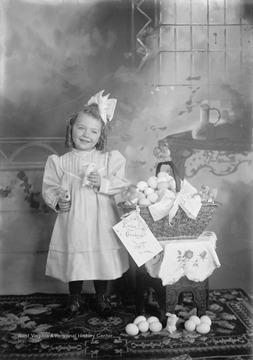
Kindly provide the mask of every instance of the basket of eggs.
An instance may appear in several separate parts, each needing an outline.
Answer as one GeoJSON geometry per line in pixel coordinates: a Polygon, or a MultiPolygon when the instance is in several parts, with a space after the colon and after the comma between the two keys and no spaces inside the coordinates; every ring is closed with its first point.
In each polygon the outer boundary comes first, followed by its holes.
{"type": "Polygon", "coordinates": [[[149,207],[161,200],[161,195],[165,189],[174,193],[174,197],[180,192],[183,180],[179,176],[177,169],[173,162],[169,161],[158,163],[155,176],[151,176],[147,181],[140,181],[135,185],[131,185],[122,191],[122,197],[124,201],[118,204],[119,207],[125,215],[138,207],[142,218],[144,219],[152,233],[159,241],[163,241],[178,238],[196,238],[204,231],[211,221],[216,210],[221,204],[215,201],[214,201],[217,192],[214,188],[210,190],[208,186],[202,186],[202,191],[194,194],[193,196],[199,196],[201,200],[201,206],[196,218],[189,217],[183,209],[179,206],[172,220],[167,216],[155,221],[152,216],[149,207]],[[171,171],[161,171],[162,165],[169,165],[171,171]]]}

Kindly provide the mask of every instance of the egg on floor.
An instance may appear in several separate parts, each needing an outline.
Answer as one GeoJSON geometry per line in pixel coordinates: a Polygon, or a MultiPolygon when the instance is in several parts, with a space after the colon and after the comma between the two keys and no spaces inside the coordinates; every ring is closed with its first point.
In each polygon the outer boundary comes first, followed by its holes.
{"type": "Polygon", "coordinates": [[[150,325],[148,321],[144,320],[144,321],[139,322],[137,326],[138,326],[140,332],[147,332],[149,329],[149,325],[150,325]]]}
{"type": "Polygon", "coordinates": [[[146,317],[142,315],[138,315],[140,316],[137,316],[133,322],[133,324],[138,325],[138,323],[142,321],[146,321],[146,317]]]}
{"type": "Polygon", "coordinates": [[[211,327],[212,322],[210,318],[206,315],[204,315],[200,317],[200,320],[202,323],[206,323],[210,325],[211,327]]]}
{"type": "Polygon", "coordinates": [[[201,322],[200,318],[198,316],[194,315],[190,316],[190,317],[191,318],[187,319],[193,321],[196,325],[196,326],[200,324],[201,322]]]}
{"type": "Polygon", "coordinates": [[[149,328],[151,332],[158,332],[162,330],[162,325],[159,321],[155,321],[149,324],[149,328]]]}
{"type": "Polygon", "coordinates": [[[139,333],[139,329],[138,326],[132,323],[130,323],[126,325],[125,330],[128,335],[134,336],[138,334],[139,333]]]}
{"type": "Polygon", "coordinates": [[[159,319],[158,318],[154,316],[150,316],[147,320],[150,324],[154,322],[159,322],[159,319]]]}
{"type": "Polygon", "coordinates": [[[202,322],[204,323],[199,323],[201,324],[197,325],[196,330],[198,333],[203,334],[207,334],[210,330],[210,325],[206,323],[202,322]]]}
{"type": "Polygon", "coordinates": [[[184,324],[184,326],[187,331],[191,331],[191,332],[195,330],[196,329],[196,325],[194,321],[190,320],[187,320],[184,324]]]}

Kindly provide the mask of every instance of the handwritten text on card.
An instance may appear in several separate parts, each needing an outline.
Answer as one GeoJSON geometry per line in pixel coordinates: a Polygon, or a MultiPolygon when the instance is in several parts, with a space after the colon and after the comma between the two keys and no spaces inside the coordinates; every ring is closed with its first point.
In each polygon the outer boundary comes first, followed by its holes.
{"type": "Polygon", "coordinates": [[[131,256],[138,266],[142,265],[151,259],[164,249],[161,246],[148,227],[144,220],[140,215],[137,210],[132,212],[127,216],[123,218],[120,222],[113,227],[114,230],[124,245],[131,256]]]}

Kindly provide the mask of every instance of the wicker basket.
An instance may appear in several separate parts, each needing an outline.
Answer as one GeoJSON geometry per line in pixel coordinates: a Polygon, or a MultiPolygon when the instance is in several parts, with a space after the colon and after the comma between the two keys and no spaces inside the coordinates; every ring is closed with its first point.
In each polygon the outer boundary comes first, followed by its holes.
{"type": "MultiPolygon", "coordinates": [[[[190,219],[179,205],[179,209],[169,225],[169,215],[155,222],[152,217],[148,207],[140,207],[140,214],[147,224],[149,228],[155,237],[160,241],[168,240],[174,238],[196,238],[204,231],[211,221],[216,210],[221,204],[217,202],[212,203],[203,203],[201,208],[196,219],[190,219]]],[[[172,162],[168,161],[157,164],[156,175],[159,173],[161,166],[165,164],[171,166],[174,178],[176,182],[176,191],[179,192],[181,185],[181,180],[178,174],[177,170],[175,166],[172,162]]],[[[119,207],[125,214],[135,209],[135,206],[129,206],[123,203],[119,203],[119,207]]]]}

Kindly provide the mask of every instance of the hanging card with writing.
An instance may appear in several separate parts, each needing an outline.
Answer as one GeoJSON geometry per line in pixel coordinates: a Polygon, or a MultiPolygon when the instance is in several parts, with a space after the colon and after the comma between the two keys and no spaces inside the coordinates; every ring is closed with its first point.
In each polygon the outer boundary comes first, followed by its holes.
{"type": "Polygon", "coordinates": [[[144,220],[140,215],[138,209],[123,217],[121,221],[114,226],[113,225],[113,229],[116,233],[137,265],[139,267],[148,261],[164,249],[162,247],[152,233],[144,220]]]}

